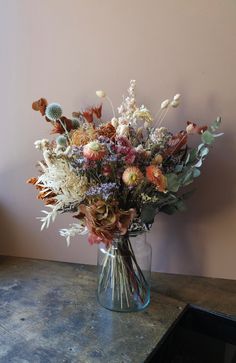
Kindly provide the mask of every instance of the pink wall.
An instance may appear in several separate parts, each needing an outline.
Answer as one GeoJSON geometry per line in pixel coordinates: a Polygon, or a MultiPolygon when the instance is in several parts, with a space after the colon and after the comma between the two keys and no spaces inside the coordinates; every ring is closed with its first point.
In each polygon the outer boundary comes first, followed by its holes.
{"type": "Polygon", "coordinates": [[[67,226],[71,219],[67,216],[60,217],[50,229],[40,233],[40,223],[34,218],[40,215],[41,205],[35,198],[35,192],[32,187],[25,184],[25,179],[36,174],[35,163],[41,157],[32,145],[36,139],[48,136],[48,126],[31,108],[31,102],[42,96],[64,105],[64,110],[68,113],[96,102],[95,90],[103,88],[118,105],[130,79],[136,79],[139,87],[139,100],[155,111],[160,101],[179,91],[183,96],[181,107],[168,117],[169,126],[175,129],[184,127],[186,120],[211,122],[217,115],[222,115],[224,121],[223,130],[226,135],[217,142],[202,172],[202,176],[196,184],[198,190],[189,202],[188,212],[173,216],[160,215],[149,238],[153,248],[153,270],[230,278],[236,278],[236,220],[235,199],[236,173],[235,169],[236,77],[236,2],[232,0],[128,0],[33,0],[1,0],[0,25],[1,49],[1,99],[0,218],[1,236],[0,253],[12,255],[89,263],[96,263],[96,248],[88,245],[85,238],[75,239],[69,249],[65,246],[64,239],[58,236],[58,228],[67,226]]]}

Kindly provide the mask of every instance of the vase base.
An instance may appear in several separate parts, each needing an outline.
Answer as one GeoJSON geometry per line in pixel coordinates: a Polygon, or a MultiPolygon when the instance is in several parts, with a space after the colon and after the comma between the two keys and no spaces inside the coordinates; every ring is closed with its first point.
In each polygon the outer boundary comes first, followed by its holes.
{"type": "Polygon", "coordinates": [[[112,302],[111,298],[107,297],[103,299],[101,299],[101,296],[98,292],[97,294],[97,300],[101,306],[108,310],[116,312],[123,313],[140,312],[146,309],[147,309],[150,304],[150,295],[149,298],[143,303],[137,302],[134,300],[130,306],[121,306],[120,301],[119,303],[115,302],[112,303],[112,302]]]}

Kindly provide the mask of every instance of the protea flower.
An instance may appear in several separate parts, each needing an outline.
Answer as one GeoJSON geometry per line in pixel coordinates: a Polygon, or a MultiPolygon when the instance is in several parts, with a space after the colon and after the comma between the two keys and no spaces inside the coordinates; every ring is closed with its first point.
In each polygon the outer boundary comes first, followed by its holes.
{"type": "Polygon", "coordinates": [[[83,149],[83,154],[88,160],[92,160],[95,161],[100,160],[105,156],[106,152],[105,148],[104,147],[99,141],[95,140],[96,141],[92,141],[85,145],[83,149]]]}
{"type": "Polygon", "coordinates": [[[166,177],[162,174],[162,172],[158,167],[154,165],[151,165],[146,168],[146,177],[148,181],[154,184],[159,192],[163,192],[166,191],[167,185],[167,181],[166,177]]]}
{"type": "Polygon", "coordinates": [[[140,182],[144,177],[142,173],[138,167],[132,166],[134,167],[128,167],[124,172],[122,176],[122,179],[125,185],[132,187],[138,185],[140,182]]]}

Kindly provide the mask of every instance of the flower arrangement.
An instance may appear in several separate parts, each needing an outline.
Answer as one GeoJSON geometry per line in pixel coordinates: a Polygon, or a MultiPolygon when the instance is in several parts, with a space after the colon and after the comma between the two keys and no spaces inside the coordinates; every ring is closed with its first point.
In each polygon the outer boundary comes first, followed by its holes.
{"type": "Polygon", "coordinates": [[[199,177],[202,164],[208,154],[211,145],[215,138],[221,135],[217,131],[222,120],[218,118],[209,126],[200,126],[188,121],[185,129],[173,134],[164,124],[167,113],[179,107],[181,95],[177,93],[172,100],[167,99],[162,102],[159,110],[155,116],[143,105],[139,106],[136,101],[135,90],[136,82],[132,80],[128,89],[128,95],[124,98],[116,113],[111,101],[104,91],[97,91],[96,95],[101,101],[100,105],[81,110],[73,113],[71,119],[63,116],[62,107],[56,103],[48,104],[47,100],[43,98],[33,103],[33,109],[40,112],[51,127],[51,134],[58,134],[55,140],[50,141],[46,139],[35,141],[35,147],[43,153],[43,161],[38,162],[42,173],[38,176],[27,180],[38,189],[38,198],[44,202],[48,210],[43,210],[44,216],[40,218],[43,229],[53,222],[58,214],[68,212],[72,213],[76,222],[71,224],[69,228],[61,229],[60,234],[65,237],[68,245],[72,237],[78,234],[89,234],[89,240],[91,244],[104,242],[108,250],[117,234],[125,237],[130,233],[141,233],[150,229],[154,221],[155,216],[160,212],[171,214],[185,209],[184,202],[190,192],[185,192],[185,187],[193,182],[195,178],[199,177]],[[113,118],[106,122],[102,116],[103,101],[108,101],[112,108],[113,118]],[[190,147],[188,142],[192,135],[198,135],[201,143],[196,147],[190,147]]]}

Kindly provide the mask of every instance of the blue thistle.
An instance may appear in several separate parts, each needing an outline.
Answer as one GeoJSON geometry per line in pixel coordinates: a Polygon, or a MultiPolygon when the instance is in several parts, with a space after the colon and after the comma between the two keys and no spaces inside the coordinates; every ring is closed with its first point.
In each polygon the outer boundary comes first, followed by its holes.
{"type": "Polygon", "coordinates": [[[55,121],[59,119],[62,115],[62,108],[60,104],[56,103],[50,103],[46,108],[45,114],[48,119],[52,121],[55,121]]]}
{"type": "Polygon", "coordinates": [[[75,129],[79,127],[80,125],[78,118],[72,118],[71,122],[72,121],[73,128],[75,129]]]}
{"type": "Polygon", "coordinates": [[[61,146],[67,146],[67,140],[65,136],[60,135],[60,137],[59,135],[56,139],[56,143],[61,146]]]}

